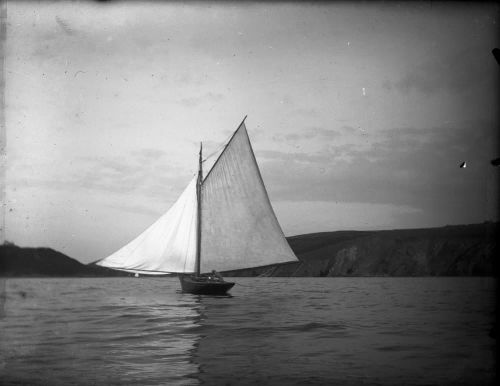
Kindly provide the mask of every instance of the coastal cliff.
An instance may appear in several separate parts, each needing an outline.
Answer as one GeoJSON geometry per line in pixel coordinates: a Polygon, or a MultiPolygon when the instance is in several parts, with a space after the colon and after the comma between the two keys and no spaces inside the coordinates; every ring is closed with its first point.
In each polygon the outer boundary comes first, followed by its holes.
{"type": "Polygon", "coordinates": [[[497,237],[498,223],[479,224],[420,229],[377,231],[346,231],[319,233],[289,237],[288,242],[298,258],[298,262],[234,271],[224,272],[228,276],[314,276],[318,277],[353,276],[494,276],[496,271],[496,262],[494,258],[498,253],[497,237]]]}

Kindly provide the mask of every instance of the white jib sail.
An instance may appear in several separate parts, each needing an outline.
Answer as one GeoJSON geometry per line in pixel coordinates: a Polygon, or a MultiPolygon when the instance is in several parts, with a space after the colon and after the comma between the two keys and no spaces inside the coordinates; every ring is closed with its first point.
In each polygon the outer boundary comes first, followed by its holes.
{"type": "Polygon", "coordinates": [[[111,255],[97,262],[99,266],[128,271],[149,274],[161,274],[178,272],[183,273],[194,272],[196,252],[197,205],[196,188],[197,178],[194,178],[171,208],[153,224],[135,239],[111,255]]]}
{"type": "Polygon", "coordinates": [[[207,175],[202,186],[201,253],[201,272],[207,272],[213,269],[223,271],[254,267],[297,260],[286,240],[272,208],[255,159],[244,123],[242,123],[213,167],[207,175]]]}

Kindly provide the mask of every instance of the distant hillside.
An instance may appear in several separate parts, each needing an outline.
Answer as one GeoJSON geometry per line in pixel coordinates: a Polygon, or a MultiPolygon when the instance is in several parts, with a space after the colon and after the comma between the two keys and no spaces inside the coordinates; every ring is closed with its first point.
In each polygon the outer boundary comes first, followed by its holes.
{"type": "Polygon", "coordinates": [[[495,256],[498,255],[498,223],[479,224],[420,229],[377,231],[345,231],[318,233],[289,237],[288,242],[300,261],[251,269],[225,272],[227,276],[394,276],[492,276],[497,272],[495,256]]]}
{"type": "MultiPolygon", "coordinates": [[[[241,270],[224,272],[225,276],[328,276],[332,277],[339,276],[494,276],[497,270],[495,257],[498,253],[497,237],[499,228],[498,223],[485,223],[480,224],[421,229],[377,231],[347,231],[316,233],[289,237],[288,242],[300,261],[295,262],[241,270]]],[[[0,276],[71,276],[75,277],[106,276],[130,276],[131,274],[100,267],[93,264],[85,265],[61,253],[48,248],[21,248],[11,244],[0,245],[0,276]]]]}
{"type": "Polygon", "coordinates": [[[101,276],[129,276],[130,274],[96,266],[85,265],[61,253],[49,248],[23,248],[10,244],[0,245],[0,276],[6,277],[31,276],[35,277],[44,276],[84,277],[101,276]]]}

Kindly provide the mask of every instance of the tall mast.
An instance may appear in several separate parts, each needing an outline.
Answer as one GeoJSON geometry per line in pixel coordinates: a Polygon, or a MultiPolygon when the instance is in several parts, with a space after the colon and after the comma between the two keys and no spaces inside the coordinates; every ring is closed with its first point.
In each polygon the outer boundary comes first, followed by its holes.
{"type": "Polygon", "coordinates": [[[197,239],[196,254],[195,273],[196,277],[200,275],[201,248],[201,224],[202,218],[201,214],[202,206],[201,199],[202,201],[201,188],[203,179],[202,160],[202,144],[200,141],[199,163],[199,167],[197,185],[197,239]]]}

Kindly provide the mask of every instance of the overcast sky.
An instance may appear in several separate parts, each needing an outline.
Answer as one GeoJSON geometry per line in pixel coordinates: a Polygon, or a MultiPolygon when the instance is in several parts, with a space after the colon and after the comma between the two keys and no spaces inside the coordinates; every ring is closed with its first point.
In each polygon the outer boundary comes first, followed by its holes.
{"type": "Polygon", "coordinates": [[[286,235],[325,231],[430,227],[497,220],[499,172],[488,163],[498,155],[498,79],[500,68],[490,52],[498,43],[498,7],[492,4],[386,3],[164,3],[156,2],[92,3],[8,2],[4,73],[7,138],[5,238],[22,246],[49,246],[84,262],[104,257],[135,237],[169,208],[196,172],[199,141],[203,141],[208,154],[217,148],[248,114],[246,123],[270,198],[286,235]]]}

